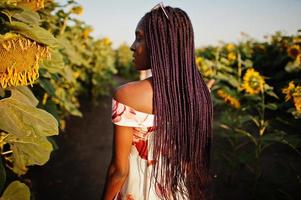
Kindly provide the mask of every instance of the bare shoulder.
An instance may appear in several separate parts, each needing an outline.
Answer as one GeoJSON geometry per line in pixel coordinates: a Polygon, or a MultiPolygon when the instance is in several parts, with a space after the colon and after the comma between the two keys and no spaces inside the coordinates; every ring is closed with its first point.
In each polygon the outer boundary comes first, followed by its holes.
{"type": "Polygon", "coordinates": [[[113,97],[118,101],[131,107],[138,111],[149,113],[152,113],[152,101],[153,91],[152,86],[151,79],[144,79],[146,80],[136,81],[130,82],[120,86],[119,87],[115,89],[113,97]]]}

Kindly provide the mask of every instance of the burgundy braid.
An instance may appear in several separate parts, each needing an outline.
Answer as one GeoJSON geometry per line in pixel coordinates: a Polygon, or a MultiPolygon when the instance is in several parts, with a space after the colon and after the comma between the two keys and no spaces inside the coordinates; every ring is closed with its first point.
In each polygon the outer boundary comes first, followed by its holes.
{"type": "Polygon", "coordinates": [[[191,22],[187,14],[182,9],[169,7],[164,7],[169,17],[169,21],[160,8],[145,14],[143,18],[143,25],[145,34],[146,46],[150,56],[154,93],[153,102],[155,117],[156,134],[154,141],[154,158],[157,162],[154,168],[153,174],[158,187],[160,188],[164,199],[179,199],[179,196],[185,196],[192,200],[199,199],[205,199],[206,188],[209,178],[209,171],[210,153],[212,129],[212,104],[210,94],[206,85],[201,75],[197,69],[195,61],[195,53],[193,29],[191,22]]]}

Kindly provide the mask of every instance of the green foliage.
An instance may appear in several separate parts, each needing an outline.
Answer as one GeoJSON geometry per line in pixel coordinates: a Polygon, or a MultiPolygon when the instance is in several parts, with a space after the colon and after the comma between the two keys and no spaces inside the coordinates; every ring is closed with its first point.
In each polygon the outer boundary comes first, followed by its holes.
{"type": "MultiPolygon", "coordinates": [[[[27,87],[22,86],[11,89],[11,96],[7,98],[0,100],[0,112],[3,113],[0,118],[0,129],[3,131],[0,136],[1,147],[8,143],[10,145],[11,153],[4,158],[13,165],[12,169],[16,174],[21,175],[27,172],[27,166],[32,165],[42,165],[48,161],[53,147],[46,137],[58,134],[58,125],[56,120],[52,115],[41,109],[36,108],[38,101],[27,87]]],[[[5,153],[1,151],[1,153],[5,153]]]]}
{"type": "MultiPolygon", "coordinates": [[[[72,115],[81,117],[79,95],[87,95],[95,101],[100,96],[108,93],[113,82],[112,75],[116,73],[115,64],[115,53],[108,38],[95,39],[90,36],[91,27],[73,17],[76,14],[81,14],[84,9],[74,1],[68,1],[64,6],[52,1],[29,2],[25,1],[5,1],[0,1],[0,36],[9,33],[16,33],[21,35],[31,42],[46,46],[52,56],[38,63],[39,73],[39,78],[30,89],[26,86],[10,87],[4,89],[0,88],[0,152],[1,156],[0,171],[0,189],[2,190],[5,183],[6,169],[10,169],[19,176],[25,174],[30,165],[43,165],[49,160],[53,147],[48,137],[59,134],[58,125],[64,131],[66,117],[72,115]]],[[[1,199],[29,199],[29,190],[25,185],[14,181],[5,191],[1,199]]],[[[0,66],[0,78],[2,78],[1,73],[6,73],[6,66],[0,66]]],[[[21,55],[25,58],[32,55],[21,55]]]]}
{"type": "MultiPolygon", "coordinates": [[[[270,198],[276,193],[274,189],[269,190],[271,184],[285,195],[287,188],[278,178],[272,179],[279,174],[268,175],[266,171],[266,159],[272,157],[271,152],[276,151],[273,146],[284,145],[293,150],[295,156],[300,160],[301,137],[297,134],[300,129],[300,119],[296,113],[300,113],[301,103],[298,96],[301,96],[301,87],[291,84],[287,86],[289,81],[299,82],[301,63],[297,60],[301,57],[300,44],[300,35],[288,37],[277,33],[271,37],[271,41],[260,43],[250,38],[246,38],[238,44],[223,44],[222,46],[205,48],[196,50],[196,62],[199,69],[207,81],[214,78],[215,84],[211,90],[217,114],[215,120],[215,134],[225,143],[221,150],[216,151],[215,159],[223,160],[221,175],[223,184],[234,185],[240,184],[250,194],[253,199],[270,198]],[[288,102],[284,100],[284,94],[289,98],[294,100],[295,108],[287,108],[288,102]],[[287,115],[288,110],[294,115],[287,115]]],[[[292,173],[292,169],[285,164],[289,160],[282,160],[280,168],[284,171],[292,173]]],[[[295,176],[291,176],[292,180],[296,181],[295,176]]]]}
{"type": "Polygon", "coordinates": [[[0,199],[3,200],[30,200],[30,193],[29,189],[25,184],[18,181],[14,181],[9,185],[3,193],[2,197],[0,199]]]}

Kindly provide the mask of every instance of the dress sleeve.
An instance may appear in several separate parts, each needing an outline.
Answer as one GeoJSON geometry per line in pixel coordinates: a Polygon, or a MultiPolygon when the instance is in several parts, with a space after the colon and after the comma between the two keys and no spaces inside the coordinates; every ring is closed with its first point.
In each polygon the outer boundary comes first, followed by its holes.
{"type": "Polygon", "coordinates": [[[113,98],[112,101],[112,122],[117,125],[123,126],[134,127],[141,127],[141,125],[139,122],[136,111],[132,108],[122,103],[117,101],[113,98]]]}

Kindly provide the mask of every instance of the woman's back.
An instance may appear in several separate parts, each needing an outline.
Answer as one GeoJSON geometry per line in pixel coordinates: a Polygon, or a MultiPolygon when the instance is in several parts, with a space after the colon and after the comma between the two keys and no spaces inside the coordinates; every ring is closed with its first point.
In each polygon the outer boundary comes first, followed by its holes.
{"type": "Polygon", "coordinates": [[[154,114],[153,109],[153,96],[152,77],[143,80],[131,82],[123,85],[117,88],[114,94],[114,98],[120,102],[133,108],[138,111],[139,111],[150,114],[154,114]]]}

